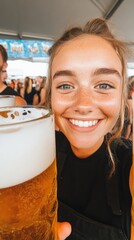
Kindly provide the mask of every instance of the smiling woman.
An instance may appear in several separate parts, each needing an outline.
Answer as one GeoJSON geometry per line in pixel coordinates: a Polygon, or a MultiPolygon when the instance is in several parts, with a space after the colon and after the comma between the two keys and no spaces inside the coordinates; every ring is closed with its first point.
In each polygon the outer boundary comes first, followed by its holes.
{"type": "Polygon", "coordinates": [[[130,239],[131,198],[129,186],[129,176],[131,165],[132,148],[130,143],[126,140],[119,139],[123,127],[124,117],[124,108],[126,105],[126,63],[125,59],[127,51],[126,45],[122,42],[116,39],[111,33],[105,20],[96,18],[90,21],[82,28],[75,27],[65,32],[55,43],[49,52],[50,56],[48,92],[48,101],[55,115],[56,129],[60,130],[56,132],[57,152],[58,179],[59,221],[67,221],[71,223],[73,231],[68,239],[73,240],[73,239],[82,240],[87,239],[108,240],[121,240],[130,239]]]}

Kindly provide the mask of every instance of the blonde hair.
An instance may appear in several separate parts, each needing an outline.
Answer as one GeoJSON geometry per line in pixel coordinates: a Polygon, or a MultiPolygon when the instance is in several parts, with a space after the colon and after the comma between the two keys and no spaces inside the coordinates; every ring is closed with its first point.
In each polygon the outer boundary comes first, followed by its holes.
{"type": "Polygon", "coordinates": [[[110,175],[114,174],[116,164],[110,146],[112,141],[120,136],[123,128],[124,122],[124,115],[127,97],[127,83],[126,78],[127,80],[126,67],[127,67],[126,60],[127,55],[128,51],[128,48],[126,43],[115,38],[108,27],[107,20],[99,18],[95,18],[95,19],[88,21],[84,27],[74,27],[70,29],[65,31],[63,34],[54,44],[49,50],[50,60],[49,64],[48,77],[48,82],[47,101],[49,106],[51,107],[51,89],[52,81],[51,72],[53,60],[57,53],[60,48],[61,47],[67,42],[84,34],[92,35],[96,35],[99,36],[108,41],[115,50],[119,57],[122,65],[122,98],[120,115],[115,127],[114,127],[113,131],[110,135],[110,137],[107,137],[108,150],[110,157],[110,175]]]}
{"type": "Polygon", "coordinates": [[[25,90],[28,94],[31,93],[32,89],[32,79],[29,77],[25,77],[24,84],[24,88],[25,90]]]}

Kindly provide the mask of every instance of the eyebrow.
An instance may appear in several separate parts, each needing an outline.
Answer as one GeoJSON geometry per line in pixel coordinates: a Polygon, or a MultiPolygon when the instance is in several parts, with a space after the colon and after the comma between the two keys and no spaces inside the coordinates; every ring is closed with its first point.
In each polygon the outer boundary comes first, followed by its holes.
{"type": "Polygon", "coordinates": [[[58,71],[54,74],[53,79],[60,76],[74,76],[75,75],[73,71],[67,70],[60,70],[62,71],[58,71]]]}
{"type": "Polygon", "coordinates": [[[121,76],[119,72],[115,69],[109,68],[99,68],[95,70],[93,74],[94,75],[102,75],[100,74],[106,75],[104,74],[109,75],[117,75],[120,79],[121,77],[121,76]]]}

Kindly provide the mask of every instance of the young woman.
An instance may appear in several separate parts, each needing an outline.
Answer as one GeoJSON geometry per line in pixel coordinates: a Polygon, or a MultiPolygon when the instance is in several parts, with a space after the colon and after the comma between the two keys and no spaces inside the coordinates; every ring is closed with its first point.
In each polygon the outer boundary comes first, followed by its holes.
{"type": "Polygon", "coordinates": [[[31,78],[29,77],[25,77],[24,82],[24,87],[22,92],[21,90],[21,93],[26,101],[28,105],[33,105],[34,103],[34,98],[35,98],[37,94],[35,88],[33,86],[33,82],[31,78]]]}
{"type": "Polygon", "coordinates": [[[35,96],[33,104],[36,105],[41,106],[45,106],[46,100],[46,77],[38,76],[37,79],[37,84],[35,90],[36,88],[36,96],[35,96]]]}
{"type": "Polygon", "coordinates": [[[86,24],[83,28],[75,27],[65,32],[61,38],[57,40],[50,50],[50,59],[48,95],[48,99],[55,115],[56,129],[59,129],[56,133],[58,177],[58,200],[59,202],[58,217],[59,222],[66,221],[70,223],[72,227],[72,234],[66,239],[77,240],[123,240],[130,239],[131,211],[131,206],[132,202],[131,197],[129,183],[130,170],[132,162],[132,148],[130,142],[120,137],[124,121],[124,109],[126,105],[126,84],[126,64],[125,59],[126,55],[126,47],[124,43],[116,39],[111,33],[105,20],[101,19],[94,19],[86,24]]]}

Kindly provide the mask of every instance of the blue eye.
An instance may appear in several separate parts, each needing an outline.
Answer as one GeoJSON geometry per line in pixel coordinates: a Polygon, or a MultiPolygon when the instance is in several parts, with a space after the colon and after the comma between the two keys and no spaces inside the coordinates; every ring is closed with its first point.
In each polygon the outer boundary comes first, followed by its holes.
{"type": "Polygon", "coordinates": [[[63,84],[57,87],[59,89],[67,90],[72,88],[72,86],[68,84],[63,84]]]}
{"type": "Polygon", "coordinates": [[[95,88],[102,89],[108,89],[113,88],[110,84],[104,83],[100,84],[95,88]]]}

